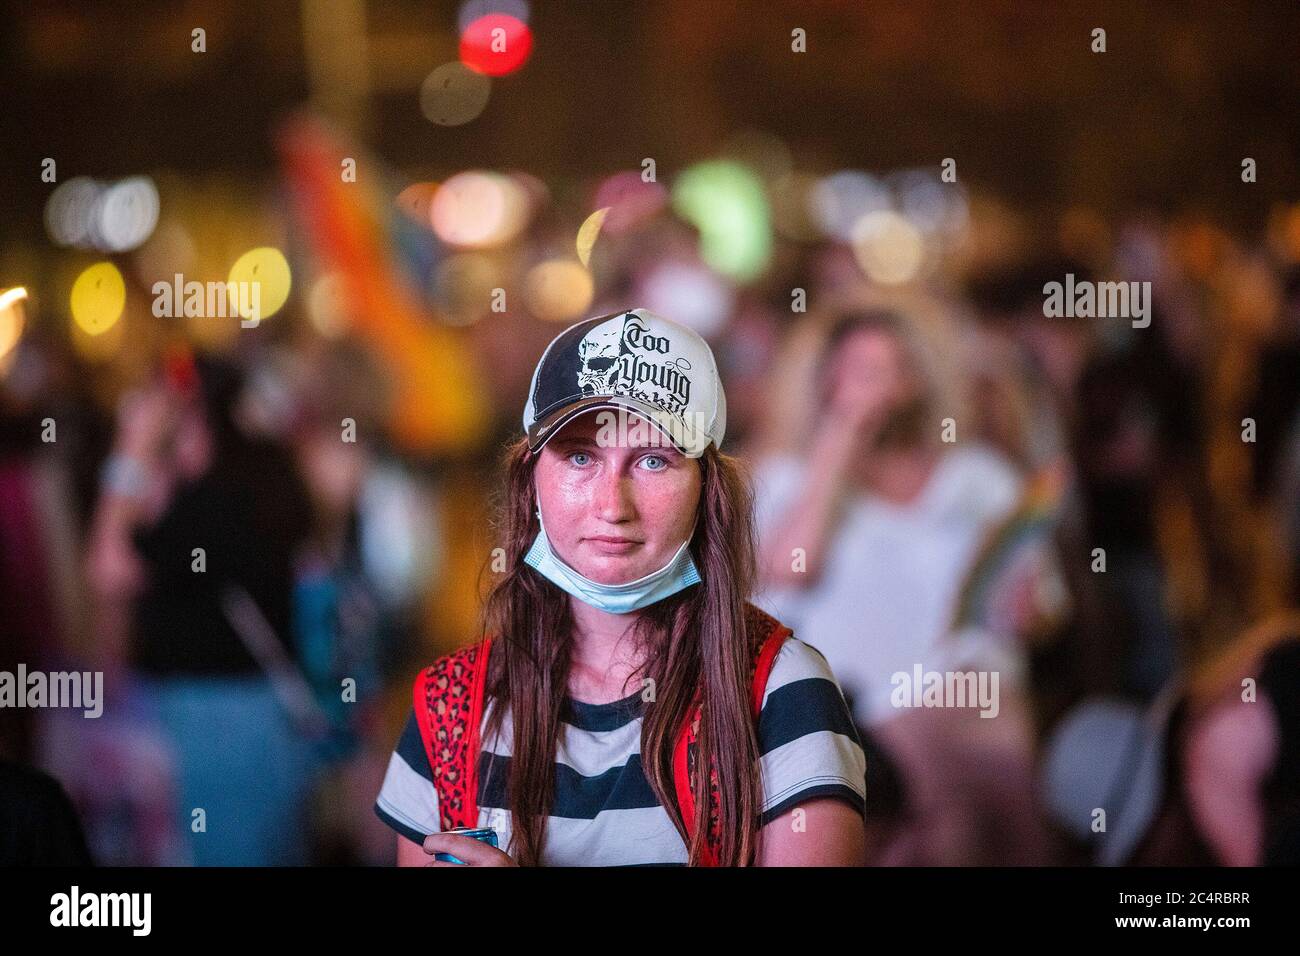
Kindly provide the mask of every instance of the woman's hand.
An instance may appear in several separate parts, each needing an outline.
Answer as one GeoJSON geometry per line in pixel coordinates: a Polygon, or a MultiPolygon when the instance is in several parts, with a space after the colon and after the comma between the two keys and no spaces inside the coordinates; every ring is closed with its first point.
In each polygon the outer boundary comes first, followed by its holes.
{"type": "Polygon", "coordinates": [[[433,853],[448,853],[470,866],[495,866],[508,867],[517,866],[516,862],[502,850],[468,836],[452,833],[438,833],[429,835],[423,842],[423,851],[430,856],[430,861],[423,865],[436,867],[449,866],[454,867],[462,864],[434,859],[433,853]]]}

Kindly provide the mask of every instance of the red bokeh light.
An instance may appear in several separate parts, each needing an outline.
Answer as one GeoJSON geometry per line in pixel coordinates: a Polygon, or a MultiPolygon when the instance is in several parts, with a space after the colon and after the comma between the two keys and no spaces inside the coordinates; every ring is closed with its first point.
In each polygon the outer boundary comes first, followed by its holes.
{"type": "Polygon", "coordinates": [[[503,76],[518,70],[527,60],[532,50],[532,36],[528,26],[515,17],[500,13],[491,13],[478,18],[467,27],[461,36],[459,54],[461,62],[469,68],[490,76],[503,76]],[[498,29],[505,32],[493,36],[498,29]]]}

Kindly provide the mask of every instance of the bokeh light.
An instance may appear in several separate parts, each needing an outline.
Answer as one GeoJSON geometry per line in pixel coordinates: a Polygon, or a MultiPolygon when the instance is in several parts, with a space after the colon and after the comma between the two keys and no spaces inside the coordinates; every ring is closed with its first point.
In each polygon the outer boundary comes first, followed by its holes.
{"type": "Polygon", "coordinates": [[[160,204],[158,191],[153,181],[147,177],[139,176],[125,179],[107,188],[98,199],[97,231],[102,250],[113,252],[124,252],[137,248],[151,236],[158,222],[160,204]]]}
{"type": "Polygon", "coordinates": [[[964,189],[959,183],[943,183],[934,169],[906,169],[891,174],[884,179],[894,195],[894,208],[925,234],[932,235],[959,232],[967,223],[969,214],[964,189]]]}
{"type": "Polygon", "coordinates": [[[662,210],[668,201],[668,192],[659,182],[645,182],[637,172],[626,170],[605,178],[597,188],[593,203],[597,208],[606,207],[610,209],[602,229],[612,236],[621,235],[643,222],[652,218],[662,210]]]}
{"type": "MultiPolygon", "coordinates": [[[[259,300],[256,318],[260,320],[274,315],[287,301],[291,287],[291,274],[288,262],[280,251],[272,247],[259,247],[245,253],[236,260],[229,273],[229,283],[247,283],[250,288],[254,284],[258,285],[259,300]]],[[[242,296],[238,296],[239,311],[242,319],[254,319],[250,302],[242,296]]]]}
{"type": "Polygon", "coordinates": [[[27,297],[27,290],[23,287],[15,287],[0,293],[0,371],[6,370],[11,355],[22,335],[25,323],[23,305],[27,297]]]}
{"type": "Polygon", "coordinates": [[[505,287],[499,261],[491,254],[482,252],[459,252],[441,261],[435,271],[432,292],[435,299],[442,306],[447,323],[454,325],[468,325],[478,320],[491,305],[493,289],[505,287]]]}
{"type": "Polygon", "coordinates": [[[89,177],[74,177],[57,186],[50,194],[45,206],[45,223],[48,235],[55,244],[64,247],[87,247],[93,228],[101,186],[89,177]]]}
{"type": "Polygon", "coordinates": [[[434,124],[445,126],[455,126],[467,123],[479,116],[487,105],[491,91],[491,80],[485,75],[469,68],[457,61],[451,61],[436,68],[423,81],[420,91],[420,105],[423,115],[434,124]]]}
{"type": "Polygon", "coordinates": [[[459,9],[457,20],[458,33],[462,34],[476,21],[485,16],[492,14],[504,14],[512,17],[525,24],[530,21],[530,8],[526,0],[466,0],[459,9]]]}
{"type": "Polygon", "coordinates": [[[717,274],[695,263],[667,261],[659,264],[652,269],[642,283],[638,298],[650,311],[667,316],[692,328],[706,337],[716,334],[725,326],[734,298],[732,290],[717,274]]]}
{"type": "Polygon", "coordinates": [[[911,222],[901,215],[890,210],[882,210],[865,214],[854,227],[852,246],[856,259],[869,279],[887,285],[902,284],[915,278],[922,264],[924,253],[924,245],[921,233],[911,222]]]}
{"type": "Polygon", "coordinates": [[[889,209],[891,205],[888,189],[871,175],[857,170],[842,170],[820,180],[809,195],[812,217],[824,233],[841,241],[849,242],[853,240],[854,229],[862,217],[870,213],[889,209]]]}
{"type": "Polygon", "coordinates": [[[431,210],[433,199],[439,187],[436,182],[419,182],[406,187],[397,196],[396,203],[399,209],[413,221],[426,228],[432,229],[431,210]]]}
{"type": "Polygon", "coordinates": [[[748,281],[761,273],[771,257],[772,242],[769,210],[761,182],[751,170],[737,162],[723,160],[703,163],[689,168],[679,177],[672,190],[672,203],[675,211],[700,231],[700,257],[720,273],[738,281],[748,281]]]}
{"type": "Polygon", "coordinates": [[[70,299],[71,312],[76,326],[91,336],[100,335],[115,324],[122,314],[125,304],[125,284],[119,269],[112,262],[102,262],[91,266],[83,271],[73,283],[70,299]]]}
{"type": "Polygon", "coordinates": [[[495,246],[514,238],[526,224],[529,205],[523,189],[511,178],[496,172],[474,170],[463,172],[450,177],[437,191],[431,204],[431,219],[435,233],[443,242],[460,247],[475,248],[495,246]]]}
{"type": "Polygon", "coordinates": [[[589,266],[591,253],[609,211],[608,206],[597,210],[587,217],[578,231],[576,242],[576,250],[580,261],[584,267],[589,266]]]}
{"type": "Polygon", "coordinates": [[[505,76],[520,69],[529,58],[532,47],[532,34],[527,24],[508,14],[491,13],[474,20],[461,34],[459,52],[461,62],[472,70],[493,77],[505,76]]]}
{"type": "Polygon", "coordinates": [[[582,315],[590,306],[594,292],[591,274],[580,263],[570,260],[550,260],[538,264],[528,271],[524,284],[527,307],[537,317],[548,321],[563,322],[573,321],[582,315]]]}
{"type": "Polygon", "coordinates": [[[326,339],[342,339],[350,329],[348,300],[344,276],[336,271],[315,277],[309,285],[306,300],[306,307],[309,320],[314,328],[326,339]]]}
{"type": "Polygon", "coordinates": [[[133,176],[106,186],[88,177],[75,177],[56,187],[45,203],[45,223],[47,232],[55,245],[111,252],[124,252],[137,248],[149,238],[157,225],[160,207],[158,190],[152,179],[146,176],[133,176]]]}

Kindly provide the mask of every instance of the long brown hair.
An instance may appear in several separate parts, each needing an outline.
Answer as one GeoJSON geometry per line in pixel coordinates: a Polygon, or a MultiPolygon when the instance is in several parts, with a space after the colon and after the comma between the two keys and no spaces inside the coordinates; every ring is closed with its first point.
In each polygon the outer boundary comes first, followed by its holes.
{"type": "MultiPolygon", "coordinates": [[[[642,726],[641,756],[648,783],[689,846],[689,863],[698,864],[705,841],[709,803],[705,793],[696,793],[693,838],[689,840],[672,784],[672,745],[698,694],[702,706],[698,758],[701,769],[715,764],[720,794],[721,843],[717,857],[719,865],[747,865],[753,861],[760,804],[757,739],[749,704],[750,652],[743,611],[754,581],[753,497],[743,463],[709,446],[699,460],[703,478],[698,518],[691,548],[703,582],[643,609],[630,632],[645,664],[638,674],[654,689],[642,726]]],[[[483,633],[494,638],[486,689],[492,703],[484,731],[485,742],[499,733],[507,704],[511,716],[513,745],[507,782],[512,823],[511,852],[522,865],[539,865],[544,848],[546,820],[553,801],[555,757],[562,704],[567,688],[573,622],[567,595],[522,560],[538,533],[533,476],[536,460],[522,437],[505,448],[505,478],[495,524],[495,541],[505,552],[505,571],[485,599],[483,633]]]]}

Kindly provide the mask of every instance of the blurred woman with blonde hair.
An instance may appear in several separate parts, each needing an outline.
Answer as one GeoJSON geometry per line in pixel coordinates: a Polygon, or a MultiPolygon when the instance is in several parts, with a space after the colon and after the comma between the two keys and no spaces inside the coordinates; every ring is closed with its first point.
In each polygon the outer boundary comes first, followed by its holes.
{"type": "MultiPolygon", "coordinates": [[[[901,767],[910,822],[879,859],[886,862],[967,863],[997,862],[1033,862],[1037,849],[1029,766],[1032,736],[1017,689],[1025,664],[1012,627],[989,622],[1015,620],[1015,613],[969,620],[961,612],[964,594],[988,544],[1016,515],[1026,489],[1013,467],[998,454],[963,437],[959,338],[949,310],[922,297],[854,291],[813,314],[791,336],[778,379],[779,391],[793,400],[769,425],[755,475],[762,589],[757,603],[798,627],[803,638],[823,652],[848,695],[856,721],[901,767]],[[991,693],[978,711],[968,702],[917,705],[911,685],[936,673],[974,672],[991,693]]],[[[1002,576],[1001,597],[1016,603],[1036,582],[1022,567],[1002,576]]]]}

